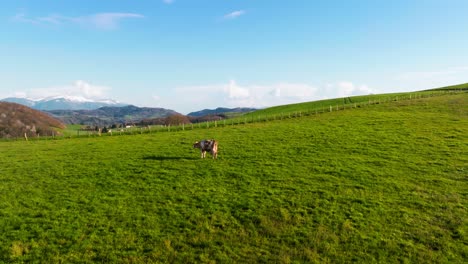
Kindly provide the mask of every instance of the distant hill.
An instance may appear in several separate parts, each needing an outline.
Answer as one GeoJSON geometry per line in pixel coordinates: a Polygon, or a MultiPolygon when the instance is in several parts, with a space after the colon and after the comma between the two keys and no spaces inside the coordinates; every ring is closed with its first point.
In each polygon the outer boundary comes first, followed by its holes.
{"type": "Polygon", "coordinates": [[[65,124],[45,113],[17,103],[0,102],[0,138],[8,138],[23,137],[25,133],[30,137],[40,135],[50,135],[53,133],[58,134],[56,130],[65,128],[65,124]]]}
{"type": "Polygon", "coordinates": [[[178,114],[176,111],[162,108],[139,107],[131,105],[118,107],[110,107],[108,106],[93,110],[57,110],[45,111],[67,124],[76,124],[104,126],[120,123],[136,123],[145,119],[160,118],[178,114]]]}
{"type": "Polygon", "coordinates": [[[210,115],[217,115],[231,113],[245,113],[257,110],[258,109],[252,108],[239,108],[241,107],[233,108],[225,108],[219,107],[215,109],[206,109],[199,111],[189,113],[188,116],[195,117],[200,117],[210,115]]]}
{"type": "Polygon", "coordinates": [[[81,97],[73,96],[59,96],[57,97],[51,97],[39,100],[35,100],[24,98],[19,98],[13,97],[7,98],[0,100],[0,101],[18,103],[32,108],[38,110],[47,110],[45,111],[54,110],[92,110],[97,109],[101,107],[108,106],[125,106],[129,104],[123,104],[116,101],[110,99],[100,100],[93,100],[81,97]]]}

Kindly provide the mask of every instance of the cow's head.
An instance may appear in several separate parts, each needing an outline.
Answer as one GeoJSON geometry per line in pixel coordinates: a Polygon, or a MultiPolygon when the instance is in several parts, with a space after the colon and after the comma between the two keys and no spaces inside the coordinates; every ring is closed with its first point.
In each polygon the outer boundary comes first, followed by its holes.
{"type": "Polygon", "coordinates": [[[193,148],[201,148],[201,145],[199,141],[197,141],[193,144],[193,148]]]}

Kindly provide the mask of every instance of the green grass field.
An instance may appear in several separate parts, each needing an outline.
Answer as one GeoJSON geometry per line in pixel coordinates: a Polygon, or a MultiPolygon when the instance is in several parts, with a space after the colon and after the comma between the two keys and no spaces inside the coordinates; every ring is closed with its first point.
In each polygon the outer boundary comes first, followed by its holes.
{"type": "Polygon", "coordinates": [[[276,263],[348,263],[466,263],[468,256],[468,97],[465,92],[418,99],[391,102],[296,118],[215,128],[119,136],[91,137],[52,140],[0,142],[0,263],[26,263],[140,263],[163,262],[240,263],[253,262],[276,263]],[[204,138],[217,138],[220,143],[219,160],[200,159],[200,153],[192,148],[192,142],[204,138]]]}

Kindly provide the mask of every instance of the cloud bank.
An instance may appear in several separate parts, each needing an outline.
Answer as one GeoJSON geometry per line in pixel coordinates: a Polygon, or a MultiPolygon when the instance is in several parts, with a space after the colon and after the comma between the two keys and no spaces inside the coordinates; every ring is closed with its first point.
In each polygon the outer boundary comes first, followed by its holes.
{"type": "MultiPolygon", "coordinates": [[[[363,84],[357,85],[348,81],[344,81],[317,86],[304,83],[281,82],[272,84],[261,84],[241,85],[234,79],[226,83],[207,85],[178,87],[163,94],[135,94],[133,99],[126,98],[127,102],[139,106],[162,107],[174,110],[184,114],[208,108],[213,109],[219,107],[245,107],[262,108],[274,106],[327,99],[370,94],[379,92],[363,84]]],[[[15,93],[15,97],[27,98],[35,100],[54,97],[72,98],[76,100],[95,101],[106,99],[120,100],[120,98],[112,98],[111,87],[93,84],[83,80],[76,80],[72,84],[23,91],[15,93]]]]}
{"type": "Polygon", "coordinates": [[[33,89],[19,92],[15,93],[14,97],[27,98],[37,100],[53,97],[69,97],[80,98],[86,100],[95,100],[104,99],[109,97],[110,87],[92,84],[86,81],[80,80],[76,80],[72,84],[60,86],[33,89]]]}
{"type": "Polygon", "coordinates": [[[227,84],[222,84],[180,87],[174,89],[169,96],[157,96],[157,103],[163,107],[175,110],[184,113],[208,108],[225,107],[248,107],[261,108],[280,105],[312,101],[326,99],[369,94],[378,92],[365,85],[357,85],[349,81],[345,81],[328,84],[321,86],[315,86],[303,83],[294,83],[284,82],[266,85],[253,84],[251,85],[240,85],[234,80],[230,80],[227,84]]]}
{"type": "MultiPolygon", "coordinates": [[[[290,104],[359,95],[363,95],[381,92],[370,88],[364,84],[358,85],[348,81],[335,82],[319,86],[302,83],[283,82],[271,84],[259,84],[241,85],[234,79],[226,83],[207,85],[178,87],[167,91],[163,94],[139,94],[135,97],[131,96],[126,99],[133,97],[131,102],[124,102],[139,106],[160,107],[171,109],[184,114],[208,108],[213,109],[219,107],[245,107],[262,108],[280,105],[290,104]]],[[[97,101],[105,99],[110,99],[122,101],[121,98],[113,98],[111,87],[93,84],[83,80],[77,80],[70,84],[44,88],[32,89],[16,93],[12,96],[37,100],[48,98],[57,98],[61,97],[72,98],[76,100],[97,101]]]]}

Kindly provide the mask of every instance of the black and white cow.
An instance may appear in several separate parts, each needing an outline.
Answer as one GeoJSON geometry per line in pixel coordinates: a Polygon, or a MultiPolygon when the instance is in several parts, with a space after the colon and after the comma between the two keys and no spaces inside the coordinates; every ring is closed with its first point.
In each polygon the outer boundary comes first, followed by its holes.
{"type": "Polygon", "coordinates": [[[204,140],[198,141],[193,144],[193,147],[201,150],[201,158],[205,158],[206,156],[206,152],[209,152],[213,157],[213,159],[217,158],[218,148],[218,141],[214,140],[215,139],[207,140],[206,139],[204,140]]]}

